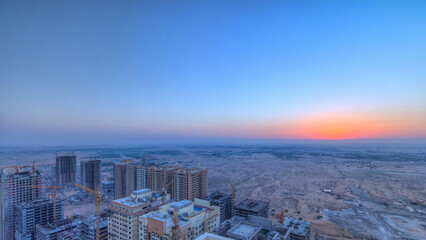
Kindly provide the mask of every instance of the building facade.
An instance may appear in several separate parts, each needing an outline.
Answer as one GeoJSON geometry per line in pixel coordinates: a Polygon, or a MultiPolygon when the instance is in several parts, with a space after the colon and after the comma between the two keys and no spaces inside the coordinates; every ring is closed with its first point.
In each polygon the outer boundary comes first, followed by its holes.
{"type": "Polygon", "coordinates": [[[125,160],[124,161],[115,163],[114,166],[114,199],[118,199],[130,196],[131,194],[135,189],[135,167],[132,160],[125,160]]]}
{"type": "Polygon", "coordinates": [[[63,220],[57,220],[52,223],[50,223],[46,225],[37,225],[36,228],[36,239],[39,240],[56,240],[60,239],[62,233],[65,233],[70,232],[77,228],[80,222],[70,219],[65,219],[63,220]]]}
{"type": "Polygon", "coordinates": [[[214,192],[206,198],[203,199],[209,201],[210,201],[211,205],[218,206],[220,207],[220,221],[221,223],[228,219],[230,219],[233,215],[234,210],[233,207],[233,203],[232,194],[227,194],[220,192],[214,192]]]}
{"type": "Polygon", "coordinates": [[[94,190],[95,190],[97,185],[98,187],[100,183],[101,165],[101,161],[99,160],[93,159],[95,160],[81,161],[80,164],[80,179],[81,185],[94,190]]]}
{"type": "Polygon", "coordinates": [[[173,176],[174,184],[172,194],[172,198],[178,201],[183,200],[189,200],[194,201],[195,198],[204,198],[208,196],[208,168],[180,168],[175,171],[173,176]]]}
{"type": "Polygon", "coordinates": [[[27,171],[20,171],[19,169],[11,168],[2,169],[0,173],[0,240],[11,240],[15,239],[15,226],[16,206],[21,203],[40,199],[42,190],[39,188],[31,188],[32,184],[41,185],[42,180],[39,172],[32,173],[27,171]]]}
{"type": "Polygon", "coordinates": [[[178,202],[174,202],[163,206],[157,211],[146,214],[139,218],[140,223],[139,232],[139,239],[156,240],[168,240],[173,239],[173,226],[175,225],[173,219],[174,214],[177,214],[176,218],[181,230],[181,231],[174,233],[180,236],[176,236],[179,240],[183,238],[182,234],[185,234],[186,239],[191,240],[196,238],[207,232],[211,232],[215,228],[219,226],[220,222],[220,212],[219,207],[213,206],[207,201],[199,199],[195,199],[195,202],[184,200],[178,202]]]}
{"type": "Polygon", "coordinates": [[[76,176],[77,166],[76,164],[77,160],[75,155],[69,155],[65,156],[57,156],[56,159],[55,172],[57,185],[63,185],[67,184],[71,185],[76,182],[76,176]]]}
{"type": "MultiPolygon", "coordinates": [[[[142,189],[133,192],[130,197],[123,198],[112,201],[108,208],[108,239],[113,240],[121,239],[130,240],[138,239],[139,220],[139,216],[151,211],[157,210],[162,204],[161,197],[157,192],[153,192],[149,189],[142,189]]],[[[170,198],[169,194],[166,198],[167,202],[170,198]]]]}
{"type": "Polygon", "coordinates": [[[265,201],[247,199],[240,203],[236,206],[235,207],[235,216],[237,216],[242,217],[247,219],[250,215],[254,216],[258,216],[266,218],[269,218],[270,214],[270,203],[265,201]]]}
{"type": "Polygon", "coordinates": [[[45,225],[51,223],[55,220],[54,214],[56,214],[56,220],[62,220],[64,216],[64,207],[62,201],[56,201],[56,213],[54,209],[53,199],[44,199],[42,200],[37,200],[29,202],[25,202],[17,204],[15,212],[15,239],[20,240],[28,240],[35,239],[36,225],[40,224],[45,225]]]}

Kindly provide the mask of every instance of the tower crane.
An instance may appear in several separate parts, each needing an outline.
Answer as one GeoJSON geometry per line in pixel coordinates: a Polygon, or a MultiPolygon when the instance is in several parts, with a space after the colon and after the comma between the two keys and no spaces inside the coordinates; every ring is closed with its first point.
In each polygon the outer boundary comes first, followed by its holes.
{"type": "Polygon", "coordinates": [[[235,185],[230,182],[232,181],[228,180],[228,182],[232,190],[233,205],[233,209],[235,209],[235,205],[236,193],[235,185]]]}
{"type": "Polygon", "coordinates": [[[97,217],[96,224],[97,224],[96,233],[96,239],[99,240],[100,240],[100,202],[100,196],[99,185],[96,186],[96,190],[91,189],[83,186],[76,183],[74,183],[74,185],[95,195],[95,200],[97,217]]]}
{"type": "Polygon", "coordinates": [[[160,194],[161,194],[161,201],[164,206],[166,200],[167,190],[166,190],[173,182],[174,181],[170,181],[168,184],[163,187],[160,194]]]}
{"type": "Polygon", "coordinates": [[[178,210],[174,209],[172,215],[173,213],[173,219],[172,236],[172,240],[182,240],[180,239],[186,240],[186,237],[181,228],[179,224],[178,215],[178,210]]]}
{"type": "Polygon", "coordinates": [[[33,192],[33,199],[35,199],[35,190],[36,188],[53,189],[53,210],[54,220],[56,220],[56,195],[57,189],[63,189],[63,187],[51,186],[33,185],[29,186],[24,186],[32,188],[33,192]]]}
{"type": "Polygon", "coordinates": [[[270,217],[271,219],[273,218],[277,218],[275,217],[279,216],[279,221],[282,226],[284,222],[284,213],[288,213],[288,210],[283,208],[280,209],[282,210],[278,213],[270,217]]]}

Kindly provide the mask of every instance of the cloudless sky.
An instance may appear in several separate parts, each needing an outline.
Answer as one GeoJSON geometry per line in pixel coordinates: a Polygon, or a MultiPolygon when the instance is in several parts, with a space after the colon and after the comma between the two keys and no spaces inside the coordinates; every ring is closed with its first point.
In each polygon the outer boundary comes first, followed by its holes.
{"type": "Polygon", "coordinates": [[[56,1],[10,1],[0,1],[0,145],[38,144],[135,143],[154,139],[280,139],[426,138],[426,1],[56,1]]]}

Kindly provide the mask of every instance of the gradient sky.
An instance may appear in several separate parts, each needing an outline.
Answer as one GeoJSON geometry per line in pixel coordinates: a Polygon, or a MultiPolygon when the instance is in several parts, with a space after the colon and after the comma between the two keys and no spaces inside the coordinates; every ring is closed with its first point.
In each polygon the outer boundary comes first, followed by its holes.
{"type": "Polygon", "coordinates": [[[186,1],[10,1],[0,1],[0,145],[41,144],[136,143],[143,140],[162,139],[304,139],[426,138],[426,1],[186,1]]]}

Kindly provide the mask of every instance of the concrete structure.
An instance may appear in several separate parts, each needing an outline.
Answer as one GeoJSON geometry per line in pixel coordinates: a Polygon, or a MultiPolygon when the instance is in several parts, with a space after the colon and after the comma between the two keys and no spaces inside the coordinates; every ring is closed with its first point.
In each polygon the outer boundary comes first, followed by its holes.
{"type": "Polygon", "coordinates": [[[291,218],[286,217],[284,221],[283,225],[279,224],[274,227],[275,232],[272,232],[268,234],[268,239],[273,240],[309,240],[311,235],[311,223],[303,220],[299,220],[291,218]]]}
{"type": "Polygon", "coordinates": [[[233,203],[232,194],[227,194],[220,192],[214,192],[208,197],[203,199],[209,201],[210,201],[211,205],[218,206],[220,207],[220,216],[221,214],[220,221],[221,223],[228,219],[230,219],[233,215],[234,211],[233,207],[233,203]]]}
{"type": "MultiPolygon", "coordinates": [[[[109,214],[108,219],[108,239],[112,240],[119,239],[124,239],[131,240],[138,239],[139,217],[140,216],[148,212],[156,210],[162,205],[160,193],[159,195],[158,192],[153,192],[149,189],[142,189],[133,192],[130,197],[123,198],[112,201],[108,209],[109,214]]],[[[170,201],[170,195],[166,195],[166,200],[170,201]]]]}
{"type": "MultiPolygon", "coordinates": [[[[96,216],[92,216],[90,217],[82,220],[77,229],[78,229],[78,233],[79,239],[90,240],[96,240],[96,229],[98,228],[96,225],[96,216]]],[[[102,218],[99,225],[100,233],[100,240],[107,240],[108,238],[108,223],[106,218],[102,218]]]]}
{"type": "Polygon", "coordinates": [[[66,219],[62,220],[58,220],[52,223],[45,225],[37,225],[36,228],[36,239],[39,240],[56,240],[60,239],[60,237],[61,233],[68,232],[72,231],[77,228],[77,227],[80,222],[75,220],[74,221],[70,219],[66,219]]]}
{"type": "Polygon", "coordinates": [[[114,166],[114,199],[124,198],[125,197],[130,196],[135,189],[135,168],[132,160],[123,160],[123,161],[115,163],[114,166]]]}
{"type": "MultiPolygon", "coordinates": [[[[19,240],[30,240],[35,238],[36,225],[40,224],[42,225],[46,225],[54,221],[54,207],[52,199],[44,199],[42,200],[37,200],[29,202],[24,202],[17,205],[15,211],[15,238],[19,240]]],[[[59,220],[63,219],[64,215],[64,209],[63,202],[58,200],[56,203],[56,219],[59,220]]]]}
{"type": "Polygon", "coordinates": [[[30,186],[34,183],[37,185],[41,185],[41,178],[40,174],[37,170],[34,175],[27,171],[24,172],[20,169],[11,168],[1,169],[0,176],[0,240],[11,240],[15,239],[15,226],[16,206],[21,203],[40,199],[42,190],[40,188],[32,189],[30,186]],[[33,193],[35,194],[33,199],[33,193]]]}
{"type": "Polygon", "coordinates": [[[231,240],[233,239],[229,238],[218,235],[211,233],[206,232],[206,233],[203,234],[195,239],[196,240],[231,240]]]}
{"type": "Polygon", "coordinates": [[[258,216],[264,217],[269,219],[270,204],[269,202],[257,200],[255,200],[247,199],[235,206],[235,216],[237,216],[242,217],[247,219],[249,215],[258,216]]]}
{"type": "Polygon", "coordinates": [[[76,164],[77,160],[75,155],[68,155],[66,156],[57,156],[56,159],[55,172],[57,185],[63,185],[67,184],[72,185],[75,181],[76,183],[76,174],[77,168],[76,164]]]}
{"type": "Polygon", "coordinates": [[[272,220],[267,218],[250,215],[247,219],[236,216],[224,222],[218,227],[213,232],[218,235],[234,239],[247,240],[257,239],[272,240],[306,240],[310,239],[311,225],[310,223],[302,220],[298,220],[290,218],[285,218],[283,225],[279,224],[274,225],[272,220]]]}
{"type": "Polygon", "coordinates": [[[174,183],[172,194],[172,198],[178,201],[187,199],[192,201],[196,198],[204,198],[208,196],[208,168],[180,168],[182,169],[177,169],[174,173],[173,177],[174,183]]]}
{"type": "MultiPolygon", "coordinates": [[[[135,188],[138,189],[149,188],[148,183],[148,167],[144,165],[140,164],[136,164],[135,167],[135,188]]],[[[155,191],[158,191],[154,189],[152,189],[155,191]]]]}
{"type": "Polygon", "coordinates": [[[195,199],[195,203],[188,200],[184,200],[177,202],[175,202],[162,206],[159,211],[149,213],[140,217],[139,239],[160,240],[167,240],[172,239],[173,214],[177,214],[178,221],[183,233],[186,237],[186,239],[194,239],[207,232],[211,232],[214,228],[219,226],[220,222],[220,212],[219,207],[210,205],[208,201],[199,199],[195,199]]]}
{"type": "Polygon", "coordinates": [[[95,160],[81,161],[80,164],[80,181],[81,185],[94,190],[100,183],[101,164],[100,160],[93,159],[95,160]]]}

